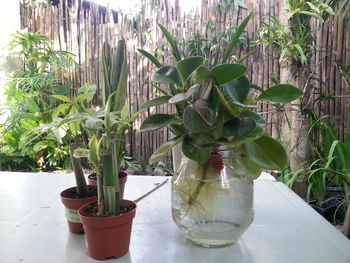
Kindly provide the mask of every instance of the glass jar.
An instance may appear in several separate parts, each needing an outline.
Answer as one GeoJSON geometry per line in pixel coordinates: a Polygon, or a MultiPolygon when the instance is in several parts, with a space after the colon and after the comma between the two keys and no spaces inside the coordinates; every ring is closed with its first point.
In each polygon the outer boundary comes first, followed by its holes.
{"type": "Polygon", "coordinates": [[[244,232],[251,224],[254,218],[253,203],[253,182],[246,169],[244,163],[244,155],[242,155],[238,147],[228,148],[219,147],[213,150],[210,157],[206,163],[202,164],[187,158],[183,157],[179,167],[172,179],[172,215],[177,226],[185,230],[187,238],[197,244],[206,247],[220,247],[230,245],[236,242],[244,232]]]}

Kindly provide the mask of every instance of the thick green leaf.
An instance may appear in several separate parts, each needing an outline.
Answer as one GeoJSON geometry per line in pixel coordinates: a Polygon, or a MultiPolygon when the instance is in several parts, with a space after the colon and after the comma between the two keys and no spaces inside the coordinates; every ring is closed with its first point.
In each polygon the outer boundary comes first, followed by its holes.
{"type": "Polygon", "coordinates": [[[285,150],[283,146],[279,142],[268,136],[264,135],[258,139],[251,142],[249,142],[244,145],[244,149],[249,159],[258,166],[266,169],[277,170],[283,170],[287,163],[287,155],[285,150]]]}
{"type": "Polygon", "coordinates": [[[215,92],[216,90],[219,100],[219,102],[223,105],[225,110],[232,116],[235,116],[236,115],[228,102],[225,98],[223,94],[221,92],[218,87],[215,87],[215,92]]]}
{"type": "Polygon", "coordinates": [[[254,131],[248,136],[247,137],[243,136],[239,138],[236,139],[236,138],[231,141],[223,140],[219,140],[219,141],[222,145],[229,146],[235,146],[244,144],[255,140],[259,138],[264,135],[265,131],[263,127],[259,125],[256,125],[256,127],[254,131]]]}
{"type": "Polygon", "coordinates": [[[228,96],[233,104],[246,108],[253,108],[257,106],[253,105],[245,105],[244,103],[248,95],[250,89],[250,85],[249,80],[244,76],[242,76],[238,78],[231,81],[227,83],[223,86],[225,92],[228,96]]]}
{"type": "Polygon", "coordinates": [[[211,152],[211,148],[209,147],[201,147],[194,143],[194,141],[191,137],[187,136],[186,135],[182,144],[182,151],[185,155],[187,157],[200,163],[205,163],[208,159],[211,152]]]}
{"type": "Polygon", "coordinates": [[[292,101],[300,97],[303,93],[301,90],[294,86],[287,84],[282,84],[274,86],[266,90],[259,96],[257,100],[259,101],[263,100],[271,102],[280,103],[287,103],[292,101]]]}
{"type": "Polygon", "coordinates": [[[193,139],[196,145],[203,147],[206,147],[212,145],[215,140],[214,136],[210,133],[206,132],[202,133],[198,133],[192,134],[193,139]]]}
{"type": "Polygon", "coordinates": [[[169,103],[177,103],[182,102],[186,100],[192,96],[197,90],[198,89],[198,85],[194,85],[184,93],[179,93],[173,96],[169,101],[169,103]]]}
{"type": "Polygon", "coordinates": [[[72,101],[69,97],[62,95],[51,95],[51,97],[52,97],[65,102],[72,102],[72,101]]]}
{"type": "Polygon", "coordinates": [[[203,66],[201,66],[197,69],[196,74],[196,75],[195,79],[197,84],[200,84],[205,80],[211,77],[212,75],[211,71],[207,68],[203,66]]]}
{"type": "Polygon", "coordinates": [[[171,123],[170,122],[169,126],[168,126],[171,131],[171,132],[177,136],[181,136],[187,133],[188,133],[188,131],[184,126],[183,124],[171,123]]]}
{"type": "Polygon", "coordinates": [[[183,80],[183,81],[187,81],[191,74],[196,70],[202,65],[204,60],[202,57],[198,56],[194,57],[190,57],[182,60],[178,62],[176,66],[183,80]]]}
{"type": "Polygon", "coordinates": [[[158,97],[147,102],[142,105],[141,108],[148,108],[164,104],[169,102],[169,98],[170,100],[171,96],[161,96],[159,97],[158,97]]]}
{"type": "Polygon", "coordinates": [[[266,122],[264,118],[260,115],[254,112],[250,111],[245,111],[247,112],[244,112],[243,116],[245,117],[249,117],[253,119],[254,119],[258,126],[259,125],[260,125],[264,127],[266,124],[266,122]]]}
{"type": "Polygon", "coordinates": [[[241,161],[244,165],[247,170],[248,173],[251,178],[254,179],[258,178],[260,176],[263,169],[260,167],[256,165],[251,161],[250,160],[246,155],[242,155],[241,157],[241,161]]]}
{"type": "Polygon", "coordinates": [[[177,137],[165,143],[158,148],[156,150],[152,155],[149,160],[149,164],[152,164],[157,162],[165,158],[171,148],[172,148],[177,144],[183,140],[183,137],[177,137]]]}
{"type": "Polygon", "coordinates": [[[242,139],[246,138],[253,134],[256,128],[256,123],[253,119],[248,117],[243,117],[245,118],[234,118],[224,124],[223,131],[223,137],[229,141],[231,142],[234,141],[238,141],[242,139]]]}
{"type": "Polygon", "coordinates": [[[157,130],[162,128],[165,127],[176,118],[175,116],[168,114],[154,114],[156,115],[152,115],[146,118],[141,125],[140,130],[143,132],[148,132],[157,130]]]}
{"type": "Polygon", "coordinates": [[[185,127],[193,133],[195,133],[207,131],[211,129],[212,128],[208,123],[196,110],[192,105],[189,105],[185,110],[183,115],[184,123],[185,127]]]}
{"type": "Polygon", "coordinates": [[[264,92],[263,88],[260,87],[254,84],[252,84],[251,83],[250,88],[257,90],[261,92],[264,92]]]}
{"type": "Polygon", "coordinates": [[[144,50],[140,49],[138,49],[139,52],[146,57],[158,68],[162,67],[162,65],[158,60],[158,59],[148,52],[144,50]]]}
{"type": "Polygon", "coordinates": [[[235,33],[232,38],[223,56],[223,60],[222,63],[226,63],[231,55],[233,49],[237,44],[239,41],[239,39],[245,28],[251,16],[252,15],[250,15],[246,17],[236,29],[235,33]]]}
{"type": "Polygon", "coordinates": [[[241,76],[245,73],[247,69],[244,65],[238,64],[221,64],[212,68],[211,72],[217,84],[220,86],[237,78],[241,76]]]}
{"type": "Polygon", "coordinates": [[[159,83],[163,83],[179,85],[180,86],[181,85],[181,81],[180,76],[178,71],[175,67],[171,66],[163,66],[165,67],[161,67],[159,70],[152,74],[151,80],[154,82],[159,83]]]}
{"type": "Polygon", "coordinates": [[[201,99],[197,100],[196,100],[194,104],[194,108],[199,114],[203,120],[205,120],[208,125],[213,126],[213,125],[215,121],[215,113],[213,109],[210,106],[207,100],[201,99]]]}

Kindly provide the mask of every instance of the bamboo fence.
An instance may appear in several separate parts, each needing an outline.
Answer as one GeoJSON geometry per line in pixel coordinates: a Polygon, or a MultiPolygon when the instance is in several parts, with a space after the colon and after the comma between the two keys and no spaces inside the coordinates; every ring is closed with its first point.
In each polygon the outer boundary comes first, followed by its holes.
{"type": "MultiPolygon", "coordinates": [[[[213,30],[205,30],[205,21],[212,21],[216,32],[238,25],[242,19],[251,13],[252,17],[246,29],[248,42],[257,38],[257,30],[262,24],[268,15],[278,15],[279,9],[279,0],[256,1],[252,0],[245,0],[247,8],[233,11],[217,12],[217,0],[202,1],[201,6],[187,14],[182,12],[178,0],[173,3],[169,0],[160,1],[154,0],[143,1],[143,11],[131,17],[120,12],[87,1],[77,0],[60,0],[56,6],[46,6],[31,4],[21,7],[21,26],[29,31],[47,35],[52,39],[57,49],[68,51],[76,55],[76,60],[79,64],[65,82],[75,88],[79,87],[85,83],[92,83],[101,84],[101,65],[100,54],[103,41],[108,41],[113,47],[119,38],[123,38],[127,41],[129,69],[128,100],[132,112],[138,111],[143,103],[156,96],[155,90],[149,83],[151,73],[155,71],[155,67],[139,54],[137,49],[141,48],[152,52],[166,42],[156,23],[164,24],[177,39],[186,39],[195,32],[202,32],[209,38],[214,34],[213,30]]],[[[341,25],[337,25],[330,18],[315,35],[318,46],[322,47],[322,51],[318,52],[312,59],[312,69],[323,82],[317,82],[314,97],[319,97],[319,92],[340,97],[323,103],[317,110],[323,115],[331,115],[342,138],[344,128],[348,91],[331,59],[339,59],[346,64],[350,64],[350,33],[341,25]]],[[[127,152],[141,163],[146,163],[152,152],[164,142],[170,138],[170,133],[165,129],[152,133],[140,133],[139,129],[141,121],[149,114],[154,112],[165,113],[172,109],[167,106],[159,106],[143,113],[135,122],[127,137],[127,152]]],[[[279,62],[273,58],[276,53],[274,49],[264,50],[260,46],[256,52],[244,62],[249,65],[247,75],[253,83],[265,88],[273,84],[271,78],[273,73],[279,74],[279,62]]],[[[268,105],[262,103],[257,110],[267,118],[268,130],[276,137],[275,117],[268,105]]],[[[234,55],[240,57],[257,47],[237,48],[234,55]]],[[[171,162],[170,154],[164,162],[170,166],[171,162]]],[[[169,56],[165,55],[160,58],[166,61],[169,56]]]]}

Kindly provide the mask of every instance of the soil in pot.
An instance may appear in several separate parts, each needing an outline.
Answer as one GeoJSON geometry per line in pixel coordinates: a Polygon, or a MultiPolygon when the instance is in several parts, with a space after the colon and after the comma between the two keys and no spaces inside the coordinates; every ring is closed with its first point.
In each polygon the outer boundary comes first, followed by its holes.
{"type": "Polygon", "coordinates": [[[85,205],[79,209],[79,215],[84,226],[86,238],[88,246],[89,255],[93,258],[98,260],[102,260],[113,257],[118,258],[124,255],[128,252],[129,248],[132,225],[132,222],[136,212],[136,205],[134,202],[127,200],[122,200],[122,213],[118,216],[110,216],[106,215],[102,217],[97,215],[97,204],[96,202],[85,205]]]}
{"type": "MultiPolygon", "coordinates": [[[[127,180],[127,175],[128,175],[125,171],[121,171],[119,174],[120,193],[121,200],[122,199],[124,198],[124,194],[125,184],[127,180]]],[[[88,176],[88,183],[91,185],[97,185],[97,177],[95,172],[89,175],[88,176]]]]}
{"type": "Polygon", "coordinates": [[[67,219],[68,225],[70,232],[78,234],[84,233],[83,225],[81,224],[80,219],[78,213],[78,209],[82,206],[88,203],[97,201],[97,190],[96,186],[88,185],[88,196],[84,198],[79,197],[77,192],[76,187],[72,187],[65,190],[61,192],[60,197],[61,195],[61,200],[65,207],[65,214],[67,219]]]}

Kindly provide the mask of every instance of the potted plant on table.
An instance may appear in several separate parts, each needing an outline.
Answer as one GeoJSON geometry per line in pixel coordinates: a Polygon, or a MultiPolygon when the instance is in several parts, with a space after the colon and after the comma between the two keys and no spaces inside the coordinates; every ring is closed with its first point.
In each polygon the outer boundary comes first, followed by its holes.
{"type": "Polygon", "coordinates": [[[61,200],[65,207],[65,214],[70,232],[78,234],[85,232],[83,226],[81,223],[78,213],[78,209],[82,206],[88,203],[93,202],[97,200],[97,190],[96,186],[91,185],[87,185],[84,175],[83,169],[79,159],[75,158],[73,154],[77,146],[75,143],[70,143],[70,155],[74,172],[76,182],[76,186],[66,189],[60,193],[61,200]]]}
{"type": "Polygon", "coordinates": [[[119,257],[127,253],[129,246],[131,231],[132,221],[135,215],[136,205],[133,201],[123,200],[120,197],[120,187],[118,177],[123,156],[125,141],[125,132],[132,122],[138,115],[137,113],[129,117],[128,105],[126,104],[127,72],[126,51],[125,42],[122,40],[118,42],[117,51],[114,58],[119,73],[112,85],[106,84],[109,75],[104,75],[105,84],[103,88],[103,97],[104,107],[98,110],[79,113],[64,120],[67,123],[81,122],[89,137],[89,141],[88,148],[79,148],[75,150],[74,156],[78,158],[87,157],[96,172],[98,197],[97,201],[83,206],[79,210],[80,218],[84,226],[88,246],[89,254],[92,258],[102,260],[111,257],[119,257]]]}
{"type": "MultiPolygon", "coordinates": [[[[103,94],[103,101],[106,102],[108,97],[114,92],[118,90],[118,92],[114,95],[119,98],[115,98],[113,104],[114,110],[121,110],[122,105],[124,105],[126,99],[126,95],[127,75],[123,77],[123,63],[126,63],[126,58],[124,53],[123,46],[125,46],[124,42],[119,42],[120,43],[116,51],[112,50],[109,44],[105,43],[102,48],[102,63],[103,85],[102,90],[103,94]],[[119,103],[115,101],[120,100],[119,103]]],[[[120,169],[118,176],[119,180],[120,190],[120,196],[123,200],[125,186],[127,179],[127,175],[128,175],[125,171],[120,169]]],[[[121,143],[118,154],[121,156],[121,161],[120,168],[122,165],[125,161],[125,134],[122,134],[120,138],[121,143]]],[[[96,171],[88,175],[88,181],[90,185],[97,185],[97,175],[96,171]]]]}
{"type": "Polygon", "coordinates": [[[287,103],[299,97],[303,93],[297,88],[287,84],[276,85],[265,90],[251,84],[245,75],[247,67],[238,63],[228,63],[233,49],[249,20],[248,16],[238,27],[222,57],[222,61],[209,68],[201,56],[182,58],[176,42],[164,27],[160,26],[172,49],[175,65],[163,65],[149,53],[144,50],[140,51],[151,60],[159,69],[151,75],[154,83],[169,84],[169,90],[159,89],[164,95],[145,103],[144,108],[167,103],[175,105],[177,111],[173,114],[154,114],[145,119],[141,126],[141,131],[148,132],[168,127],[175,137],[158,148],[149,159],[151,164],[164,158],[170,149],[181,142],[183,157],[182,162],[172,178],[172,209],[173,219],[179,227],[185,229],[187,238],[200,245],[207,247],[218,247],[233,244],[253,221],[253,179],[259,176],[263,169],[282,170],[287,162],[287,154],[281,144],[265,133],[265,120],[258,114],[252,111],[256,102],[264,100],[273,103],[287,103]],[[249,95],[251,89],[260,90],[262,94],[255,99],[249,95]]]}
{"type": "Polygon", "coordinates": [[[76,90],[76,95],[73,99],[63,95],[52,95],[53,98],[65,102],[57,106],[52,113],[52,123],[46,124],[41,126],[36,130],[38,134],[34,138],[48,132],[53,131],[69,142],[69,150],[73,171],[74,171],[76,186],[68,188],[61,192],[61,200],[65,207],[65,212],[70,232],[79,234],[84,232],[83,226],[80,222],[78,213],[77,212],[80,207],[85,204],[97,200],[97,190],[96,186],[87,185],[86,182],[82,166],[81,161],[73,156],[74,151],[78,146],[78,144],[85,144],[85,135],[84,130],[81,129],[81,122],[66,122],[78,112],[88,112],[87,104],[90,103],[93,98],[96,91],[96,85],[86,84],[76,90]]]}

